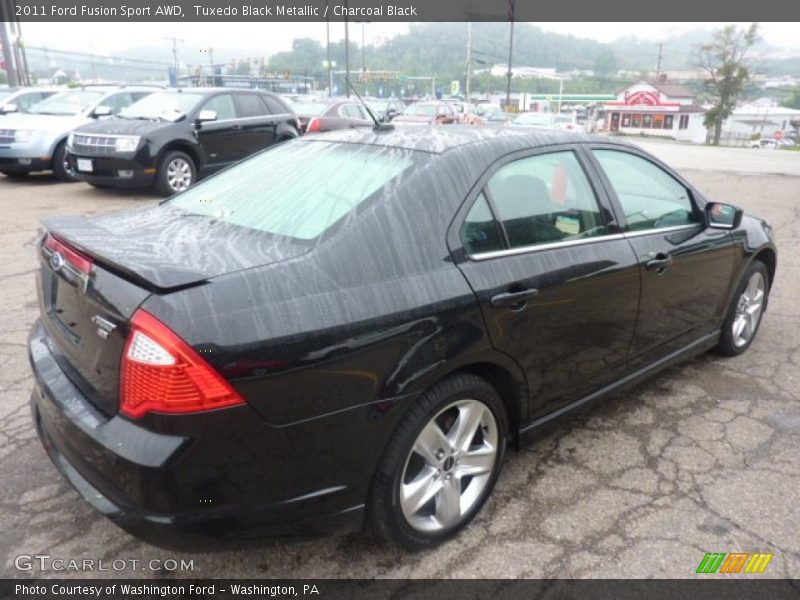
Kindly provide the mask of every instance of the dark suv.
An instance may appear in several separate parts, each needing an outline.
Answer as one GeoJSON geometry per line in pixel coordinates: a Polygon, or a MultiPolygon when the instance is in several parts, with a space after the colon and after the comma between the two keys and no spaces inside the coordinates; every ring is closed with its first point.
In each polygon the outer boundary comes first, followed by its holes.
{"type": "Polygon", "coordinates": [[[296,115],[278,96],[263,91],[222,88],[187,88],[156,93],[126,108],[114,118],[80,127],[70,135],[67,146],[68,160],[78,178],[97,187],[145,187],[154,185],[158,193],[166,196],[186,189],[197,180],[269,146],[298,136],[299,126],[296,115]]]}

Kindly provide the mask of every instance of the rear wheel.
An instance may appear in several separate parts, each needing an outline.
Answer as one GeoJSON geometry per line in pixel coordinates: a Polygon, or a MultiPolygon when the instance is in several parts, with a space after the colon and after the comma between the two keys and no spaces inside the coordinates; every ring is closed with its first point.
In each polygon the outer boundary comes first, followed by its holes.
{"type": "Polygon", "coordinates": [[[769,290],[769,274],[766,266],[761,261],[754,261],[745,272],[737,288],[736,294],[722,327],[721,337],[716,350],[724,356],[735,356],[743,353],[747,350],[754,339],[760,325],[763,312],[767,302],[769,290]]]}
{"type": "Polygon", "coordinates": [[[433,387],[411,408],[401,422],[389,444],[376,474],[371,493],[369,511],[371,522],[382,536],[409,549],[419,549],[433,546],[453,536],[473,519],[491,493],[501,468],[508,429],[503,405],[496,391],[487,381],[470,374],[460,374],[447,379],[433,387]]]}
{"type": "Polygon", "coordinates": [[[194,162],[191,157],[184,153],[179,151],[170,151],[160,161],[156,176],[155,186],[158,193],[163,196],[169,196],[179,192],[183,191],[192,185],[196,179],[196,168],[194,162]]]}
{"type": "Polygon", "coordinates": [[[53,155],[53,165],[52,169],[54,174],[57,179],[63,182],[74,182],[78,181],[75,171],[70,165],[67,160],[66,141],[62,141],[57,147],[53,155]]]}

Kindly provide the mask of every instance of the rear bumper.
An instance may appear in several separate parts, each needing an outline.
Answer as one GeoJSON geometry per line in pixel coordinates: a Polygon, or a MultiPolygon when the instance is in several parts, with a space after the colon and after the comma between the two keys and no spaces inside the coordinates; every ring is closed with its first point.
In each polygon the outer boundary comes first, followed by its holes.
{"type": "Polygon", "coordinates": [[[103,186],[125,188],[138,188],[152,186],[155,180],[155,165],[145,164],[135,159],[129,159],[113,157],[81,156],[69,153],[67,159],[70,164],[75,170],[76,176],[79,180],[103,186]],[[80,171],[77,164],[78,158],[92,161],[92,172],[80,171]]]}
{"type": "MultiPolygon", "coordinates": [[[[284,499],[253,502],[239,482],[225,480],[221,470],[205,463],[206,453],[194,450],[202,445],[200,437],[155,433],[122,416],[107,417],[98,411],[65,375],[51,350],[45,329],[38,321],[29,336],[29,356],[35,377],[31,408],[38,435],[47,453],[58,470],[93,507],[125,529],[158,545],[181,546],[181,539],[174,536],[175,529],[222,537],[264,534],[327,533],[359,529],[363,520],[363,496],[344,492],[345,488],[327,488],[284,499]],[[205,496],[219,501],[207,502],[205,496]]],[[[279,499],[282,481],[272,481],[274,492],[279,499]]],[[[254,482],[260,476],[253,472],[254,482]]]]}

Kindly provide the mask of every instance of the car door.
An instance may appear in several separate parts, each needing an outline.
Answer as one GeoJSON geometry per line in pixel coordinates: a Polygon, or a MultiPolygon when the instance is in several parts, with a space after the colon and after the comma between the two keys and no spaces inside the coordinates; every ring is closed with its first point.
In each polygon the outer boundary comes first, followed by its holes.
{"type": "Polygon", "coordinates": [[[278,122],[276,116],[272,114],[260,94],[251,92],[236,92],[235,98],[237,113],[237,118],[241,126],[239,141],[241,155],[240,159],[248,156],[271,145],[274,141],[278,122]]]}
{"type": "Polygon", "coordinates": [[[590,151],[615,206],[626,236],[636,255],[641,275],[641,294],[639,314],[629,360],[629,368],[635,369],[681,348],[718,327],[725,309],[734,269],[734,248],[730,231],[706,228],[699,199],[687,184],[651,158],[632,149],[621,149],[617,147],[594,147],[590,151]]]}
{"type": "Polygon", "coordinates": [[[211,97],[199,107],[199,111],[213,111],[216,115],[216,120],[197,123],[197,138],[206,155],[206,164],[200,169],[205,174],[218,170],[232,163],[242,157],[244,153],[240,139],[241,125],[237,117],[236,107],[232,93],[221,93],[211,97]]]}
{"type": "Polygon", "coordinates": [[[633,336],[639,297],[638,265],[630,245],[618,231],[609,202],[587,171],[585,161],[572,146],[562,146],[503,159],[484,176],[454,222],[458,233],[450,232],[450,248],[459,247],[464,260],[456,260],[477,296],[493,346],[514,358],[527,374],[530,393],[529,413],[533,418],[549,413],[614,380],[625,369],[625,358],[633,336]]]}

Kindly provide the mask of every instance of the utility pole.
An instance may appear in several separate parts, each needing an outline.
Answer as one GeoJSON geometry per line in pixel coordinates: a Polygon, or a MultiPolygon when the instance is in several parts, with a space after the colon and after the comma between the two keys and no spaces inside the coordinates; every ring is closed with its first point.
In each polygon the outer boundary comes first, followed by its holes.
{"type": "MultiPolygon", "coordinates": [[[[333,75],[330,51],[330,20],[328,16],[326,20],[326,61],[328,72],[328,94],[331,98],[333,94],[333,75]]],[[[326,15],[329,14],[328,9],[329,0],[326,0],[326,15]]]]}
{"type": "Polygon", "coordinates": [[[663,46],[663,42],[659,42],[658,58],[657,61],[656,80],[660,79],[659,78],[661,73],[662,59],[663,46]]]}
{"type": "Polygon", "coordinates": [[[168,37],[164,38],[172,42],[172,50],[176,85],[180,86],[179,70],[179,66],[177,46],[179,42],[183,43],[184,40],[174,37],[168,37]]]}
{"type": "Polygon", "coordinates": [[[92,77],[92,83],[97,83],[94,52],[93,51],[93,46],[90,42],[89,46],[90,52],[90,61],[92,77]]]}
{"type": "Polygon", "coordinates": [[[2,49],[3,56],[5,63],[5,68],[9,86],[14,87],[19,86],[19,81],[14,60],[14,57],[8,37],[8,23],[0,20],[0,45],[2,49]]]}
{"type": "Polygon", "coordinates": [[[365,59],[365,26],[366,22],[362,21],[361,23],[362,27],[362,43],[361,47],[362,67],[362,76],[364,83],[364,96],[368,95],[367,90],[366,64],[365,59]]]}
{"type": "MultiPolygon", "coordinates": [[[[347,81],[346,90],[346,96],[349,100],[350,96],[350,73],[349,50],[349,21],[346,15],[345,17],[344,23],[345,25],[345,63],[346,83],[347,81]]],[[[347,9],[347,3],[345,0],[345,12],[347,9]]]]}
{"type": "Polygon", "coordinates": [[[509,53],[507,77],[507,83],[506,107],[506,111],[510,105],[510,93],[512,73],[513,42],[514,36],[515,0],[508,0],[509,6],[510,33],[509,46],[509,53]]]}
{"type": "Polygon", "coordinates": [[[467,38],[466,61],[465,91],[465,98],[466,102],[470,102],[470,90],[471,68],[471,64],[472,60],[471,55],[472,33],[472,21],[467,21],[467,38]]]}

